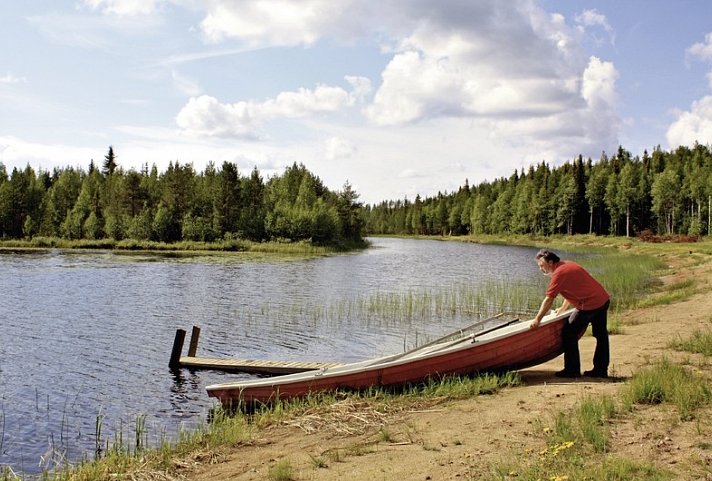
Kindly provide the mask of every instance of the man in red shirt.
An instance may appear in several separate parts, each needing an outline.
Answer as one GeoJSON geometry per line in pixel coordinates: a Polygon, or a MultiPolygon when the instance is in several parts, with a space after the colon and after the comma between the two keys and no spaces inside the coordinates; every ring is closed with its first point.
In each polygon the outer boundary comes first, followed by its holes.
{"type": "Polygon", "coordinates": [[[556,297],[561,294],[565,301],[556,312],[562,312],[572,307],[576,308],[562,330],[564,353],[564,370],[554,373],[559,377],[575,378],[581,376],[578,340],[580,335],[587,327],[590,322],[592,326],[592,333],[597,342],[593,358],[593,370],[583,372],[584,376],[593,377],[608,377],[608,369],[610,354],[607,327],[607,313],[610,302],[610,298],[604,287],[579,265],[571,261],[562,261],[554,252],[543,249],[536,254],[536,260],[542,272],[551,276],[545,297],[531,327],[537,328],[541,320],[550,310],[556,297]]]}

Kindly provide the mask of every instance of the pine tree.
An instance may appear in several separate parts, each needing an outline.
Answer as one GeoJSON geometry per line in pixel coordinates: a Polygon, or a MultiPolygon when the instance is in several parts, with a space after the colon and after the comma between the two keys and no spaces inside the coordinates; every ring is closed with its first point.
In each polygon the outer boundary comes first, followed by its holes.
{"type": "Polygon", "coordinates": [[[112,176],[117,167],[116,158],[113,148],[113,146],[109,146],[109,149],[107,153],[104,158],[104,161],[102,169],[102,174],[105,176],[112,176]]]}

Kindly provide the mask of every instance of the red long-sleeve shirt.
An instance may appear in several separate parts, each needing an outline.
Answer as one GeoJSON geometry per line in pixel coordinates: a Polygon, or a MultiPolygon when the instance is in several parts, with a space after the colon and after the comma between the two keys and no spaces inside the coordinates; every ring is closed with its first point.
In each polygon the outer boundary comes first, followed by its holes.
{"type": "Polygon", "coordinates": [[[608,301],[610,297],[605,288],[588,273],[583,267],[572,261],[561,261],[554,264],[550,282],[545,295],[553,299],[560,294],[571,304],[576,308],[580,310],[593,310],[599,308],[608,301]]]}

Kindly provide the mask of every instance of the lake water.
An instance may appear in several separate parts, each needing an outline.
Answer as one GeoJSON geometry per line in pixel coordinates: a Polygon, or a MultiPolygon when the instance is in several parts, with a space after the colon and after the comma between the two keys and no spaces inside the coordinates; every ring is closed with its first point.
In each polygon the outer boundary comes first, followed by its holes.
{"type": "Polygon", "coordinates": [[[477,319],[460,310],[444,317],[416,306],[413,316],[395,315],[409,299],[437,299],[440,292],[453,293],[465,286],[476,286],[487,280],[513,278],[541,283],[532,248],[481,245],[439,241],[376,238],[369,249],[357,253],[304,260],[259,260],[238,254],[227,256],[170,256],[100,252],[69,252],[54,250],[29,253],[0,252],[0,466],[9,464],[16,473],[33,474],[59,463],[93,457],[96,445],[96,421],[102,419],[101,445],[121,434],[128,445],[137,419],[144,418],[149,447],[182,428],[204,423],[214,401],[206,396],[205,385],[250,376],[246,375],[184,370],[173,372],[167,368],[175,331],[197,325],[202,328],[198,356],[290,360],[353,361],[401,351],[425,339],[436,337],[477,319]]]}

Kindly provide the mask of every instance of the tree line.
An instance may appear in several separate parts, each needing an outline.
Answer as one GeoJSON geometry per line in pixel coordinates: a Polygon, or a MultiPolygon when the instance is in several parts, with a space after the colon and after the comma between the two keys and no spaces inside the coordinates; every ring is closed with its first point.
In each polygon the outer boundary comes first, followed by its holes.
{"type": "Polygon", "coordinates": [[[552,168],[545,162],[514,172],[511,176],[472,186],[467,182],[455,192],[438,194],[432,197],[387,201],[363,208],[367,232],[377,234],[463,235],[468,234],[529,234],[542,235],[583,233],[632,236],[644,231],[659,235],[685,234],[693,236],[710,235],[710,201],[712,197],[712,153],[709,146],[695,144],[693,148],[682,146],[669,152],[656,147],[650,155],[646,150],[641,157],[632,155],[621,146],[610,158],[604,152],[597,162],[580,157],[557,168],[552,168]]]}
{"type": "Polygon", "coordinates": [[[336,244],[346,241],[361,241],[364,222],[358,196],[347,181],[340,192],[331,192],[320,179],[301,165],[295,164],[285,169],[284,173],[264,180],[256,167],[249,175],[242,175],[234,163],[224,162],[218,168],[211,161],[203,172],[197,173],[191,164],[170,163],[165,172],[159,173],[155,165],[149,170],[147,163],[140,171],[120,169],[113,147],[109,147],[100,170],[91,161],[88,170],[69,167],[37,172],[29,166],[23,169],[14,168],[11,173],[0,162],[0,238],[18,239],[39,236],[72,239],[129,239],[173,242],[185,240],[210,242],[219,240],[240,239],[259,241],[284,239],[293,241],[306,240],[322,244],[336,244]]]}

